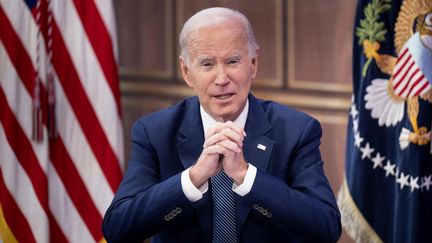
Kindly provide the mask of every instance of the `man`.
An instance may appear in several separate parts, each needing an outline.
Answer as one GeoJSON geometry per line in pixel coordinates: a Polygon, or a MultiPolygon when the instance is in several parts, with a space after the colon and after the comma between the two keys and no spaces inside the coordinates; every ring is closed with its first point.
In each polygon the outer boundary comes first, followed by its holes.
{"type": "Polygon", "coordinates": [[[258,48],[250,25],[246,17],[237,11],[225,8],[210,8],[198,12],[186,22],[180,35],[181,54],[179,60],[183,76],[187,84],[195,90],[197,97],[188,98],[174,106],[144,117],[135,123],[132,133],[132,153],[126,174],[112,203],[105,216],[103,228],[107,242],[140,242],[150,237],[156,242],[336,242],[341,233],[340,216],[334,197],[323,171],[319,150],[321,131],[319,123],[309,116],[273,102],[257,100],[250,92],[251,80],[256,76],[258,48]]]}

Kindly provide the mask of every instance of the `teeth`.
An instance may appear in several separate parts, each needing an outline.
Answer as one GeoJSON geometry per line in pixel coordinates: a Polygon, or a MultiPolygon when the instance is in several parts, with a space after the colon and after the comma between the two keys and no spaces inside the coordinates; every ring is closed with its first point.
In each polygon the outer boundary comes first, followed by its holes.
{"type": "Polygon", "coordinates": [[[224,95],[216,96],[217,98],[222,100],[225,99],[226,99],[232,96],[231,94],[227,94],[229,95],[224,95]]]}

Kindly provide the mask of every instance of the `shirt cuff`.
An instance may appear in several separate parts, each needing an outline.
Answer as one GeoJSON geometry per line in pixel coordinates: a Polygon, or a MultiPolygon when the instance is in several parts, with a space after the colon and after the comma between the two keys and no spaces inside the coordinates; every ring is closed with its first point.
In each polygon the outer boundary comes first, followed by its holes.
{"type": "Polygon", "coordinates": [[[189,173],[190,168],[189,168],[182,172],[181,177],[181,183],[182,189],[185,195],[191,202],[195,202],[199,200],[204,196],[202,195],[208,191],[208,182],[206,182],[199,188],[195,187],[192,182],[190,178],[189,173]]]}
{"type": "Polygon", "coordinates": [[[234,182],[232,188],[234,192],[241,196],[244,196],[250,192],[254,182],[255,178],[256,178],[257,168],[251,164],[249,164],[248,169],[242,184],[240,185],[236,185],[234,182]]]}

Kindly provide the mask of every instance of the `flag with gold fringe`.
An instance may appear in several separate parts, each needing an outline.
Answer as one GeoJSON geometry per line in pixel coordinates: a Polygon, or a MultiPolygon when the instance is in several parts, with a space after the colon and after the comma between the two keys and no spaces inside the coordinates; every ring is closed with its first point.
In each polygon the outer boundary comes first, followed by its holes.
{"type": "Polygon", "coordinates": [[[432,177],[431,115],[432,111],[432,0],[358,0],[354,31],[353,66],[353,96],[350,110],[346,150],[346,162],[345,179],[338,195],[338,203],[342,216],[342,224],[349,235],[358,242],[432,242],[432,177]]]}
{"type": "Polygon", "coordinates": [[[101,228],[103,217],[122,178],[123,164],[123,138],[119,82],[117,70],[117,37],[115,27],[114,5],[112,0],[0,0],[0,242],[10,243],[19,242],[31,243],[96,242],[105,242],[101,228]]]}

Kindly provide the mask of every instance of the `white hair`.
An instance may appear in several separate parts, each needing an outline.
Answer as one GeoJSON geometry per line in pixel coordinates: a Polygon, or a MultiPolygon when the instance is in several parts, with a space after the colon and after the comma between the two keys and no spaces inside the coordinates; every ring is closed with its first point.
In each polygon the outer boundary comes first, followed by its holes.
{"type": "Polygon", "coordinates": [[[179,42],[181,54],[187,66],[189,63],[189,54],[188,45],[189,37],[192,32],[197,30],[203,27],[207,27],[213,25],[218,24],[222,22],[235,20],[239,20],[243,23],[245,32],[246,32],[248,43],[248,49],[250,57],[255,57],[256,51],[259,47],[257,43],[250,23],[248,19],[243,14],[236,10],[228,8],[220,7],[212,7],[200,11],[195,14],[187,20],[184,24],[179,37],[179,42]]]}

